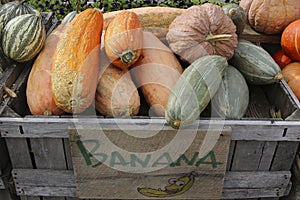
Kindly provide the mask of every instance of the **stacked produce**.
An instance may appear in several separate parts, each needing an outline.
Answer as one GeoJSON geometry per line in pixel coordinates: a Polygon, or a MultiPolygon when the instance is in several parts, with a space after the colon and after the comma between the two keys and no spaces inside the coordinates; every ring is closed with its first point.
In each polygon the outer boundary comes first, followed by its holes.
{"type": "MultiPolygon", "coordinates": [[[[261,6],[270,7],[265,1],[252,1],[242,0],[240,4],[228,4],[223,7],[209,3],[193,6],[187,9],[160,7],[138,8],[102,14],[100,10],[93,8],[89,8],[81,12],[73,12],[68,14],[61,23],[46,39],[42,49],[35,60],[28,78],[26,94],[29,108],[33,115],[56,115],[80,113],[92,107],[101,115],[111,117],[128,117],[140,114],[141,99],[144,99],[155,116],[165,117],[168,124],[174,128],[186,127],[197,120],[205,108],[211,103],[213,114],[226,119],[240,119],[245,115],[249,102],[249,91],[248,84],[260,85],[271,84],[285,79],[292,87],[292,83],[296,85],[298,74],[294,72],[300,65],[295,62],[300,54],[298,50],[300,42],[297,38],[297,28],[290,23],[300,17],[291,14],[288,22],[284,21],[278,26],[265,30],[260,28],[272,23],[266,19],[252,27],[264,34],[276,34],[283,32],[281,55],[285,55],[293,63],[292,67],[283,66],[263,48],[240,37],[244,30],[246,23],[259,22],[255,17],[261,19],[265,15],[260,13],[255,16],[255,9],[261,6]]],[[[286,3],[286,9],[290,9],[290,3],[286,3]]],[[[36,53],[40,48],[34,47],[36,53]]],[[[26,20],[26,16],[21,19],[26,20]]]]}

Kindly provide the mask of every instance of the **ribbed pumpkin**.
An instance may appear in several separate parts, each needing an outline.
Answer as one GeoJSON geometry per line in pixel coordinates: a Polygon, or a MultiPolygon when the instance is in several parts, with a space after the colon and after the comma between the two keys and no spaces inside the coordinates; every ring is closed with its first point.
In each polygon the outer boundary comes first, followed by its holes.
{"type": "Polygon", "coordinates": [[[96,92],[95,99],[95,108],[101,115],[113,117],[127,117],[136,115],[139,113],[140,105],[140,97],[137,89],[135,85],[132,80],[131,76],[128,70],[123,70],[111,64],[103,50],[101,53],[101,66],[99,75],[99,79],[96,92]]]}
{"type": "Polygon", "coordinates": [[[191,64],[182,74],[176,83],[170,95],[166,106],[166,110],[165,117],[168,124],[174,128],[179,128],[184,127],[190,125],[195,122],[202,112],[207,106],[217,91],[219,87],[228,65],[226,58],[218,55],[207,55],[197,59],[191,64]]]}
{"type": "Polygon", "coordinates": [[[213,111],[219,116],[226,119],[239,119],[243,117],[247,109],[249,102],[249,91],[247,83],[245,79],[241,73],[237,69],[230,65],[229,65],[226,70],[219,88],[216,93],[213,97],[211,101],[211,106],[213,111]]]}
{"type": "Polygon", "coordinates": [[[276,82],[283,78],[281,72],[280,68],[267,51],[261,47],[254,44],[253,43],[243,39],[240,39],[238,43],[238,47],[236,48],[233,57],[230,59],[229,63],[239,70],[244,76],[249,83],[258,85],[261,84],[268,84],[276,82]]]}
{"type": "Polygon", "coordinates": [[[60,115],[64,113],[62,110],[57,107],[53,99],[52,95],[51,82],[50,84],[51,78],[51,71],[53,56],[57,46],[57,44],[60,39],[62,34],[66,27],[66,24],[61,24],[54,30],[51,33],[47,38],[44,46],[42,50],[39,54],[34,63],[30,72],[27,83],[26,92],[27,102],[32,115],[60,115]]]}
{"type": "Polygon", "coordinates": [[[182,67],[175,56],[169,48],[164,44],[153,34],[149,32],[144,32],[143,47],[142,53],[139,59],[133,66],[130,72],[135,83],[137,87],[141,89],[147,103],[156,116],[164,116],[165,112],[165,107],[170,93],[173,87],[183,71],[182,67]]]}
{"type": "Polygon", "coordinates": [[[190,63],[205,55],[218,55],[223,56],[229,59],[231,58],[237,45],[237,40],[236,27],[230,17],[225,14],[221,7],[210,3],[204,3],[206,4],[193,6],[187,9],[172,22],[166,37],[172,51],[178,55],[184,60],[190,63]]]}
{"type": "Polygon", "coordinates": [[[292,62],[293,62],[285,53],[283,50],[284,49],[281,49],[277,51],[273,54],[272,53],[272,57],[277,64],[278,64],[281,69],[282,69],[287,65],[292,62]]]}
{"type": "MultiPolygon", "coordinates": [[[[291,59],[296,61],[300,61],[300,16],[299,19],[294,21],[287,26],[284,30],[281,37],[281,46],[286,55],[291,58],[291,59]]],[[[300,9],[299,12],[300,14],[300,9]]]]}
{"type": "Polygon", "coordinates": [[[300,62],[293,62],[289,64],[285,66],[285,67],[282,71],[282,73],[284,77],[285,80],[293,92],[300,101],[300,62]]]}
{"type": "Polygon", "coordinates": [[[117,15],[110,23],[107,28],[104,37],[104,42],[105,50],[106,54],[111,62],[116,66],[122,69],[126,69],[128,68],[137,61],[141,53],[142,44],[143,40],[143,32],[141,24],[137,15],[133,12],[128,11],[124,10],[117,15]]]}
{"type": "Polygon", "coordinates": [[[78,113],[83,111],[91,105],[95,97],[99,68],[99,56],[100,42],[103,24],[103,15],[98,9],[88,8],[77,15],[68,25],[57,45],[52,66],[51,84],[54,100],[57,106],[66,112],[73,113],[78,113]]]}
{"type": "Polygon", "coordinates": [[[33,14],[37,11],[36,10],[32,5],[28,4],[27,4],[25,0],[21,1],[6,1],[4,5],[0,6],[0,30],[4,30],[3,29],[8,22],[9,21],[15,17],[18,16],[25,14],[33,14]]]}
{"type": "Polygon", "coordinates": [[[245,11],[247,14],[248,21],[251,27],[255,29],[256,31],[267,34],[277,34],[281,33],[288,24],[295,20],[300,18],[300,4],[299,0],[241,0],[239,4],[245,11]]]}
{"type": "Polygon", "coordinates": [[[4,54],[8,57],[15,61],[20,62],[24,62],[28,61],[32,59],[39,53],[43,46],[45,42],[46,36],[46,32],[44,24],[42,22],[42,18],[39,12],[34,13],[36,14],[27,14],[16,17],[9,21],[4,28],[3,32],[2,41],[2,46],[4,54]]]}

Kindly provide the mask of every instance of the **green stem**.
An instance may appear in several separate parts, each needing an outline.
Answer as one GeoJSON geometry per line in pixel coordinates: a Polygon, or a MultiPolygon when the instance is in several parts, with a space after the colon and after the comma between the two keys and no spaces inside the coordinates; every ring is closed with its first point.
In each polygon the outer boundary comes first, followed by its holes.
{"type": "Polygon", "coordinates": [[[77,0],[76,9],[76,13],[79,13],[80,9],[81,0],[77,0]]]}

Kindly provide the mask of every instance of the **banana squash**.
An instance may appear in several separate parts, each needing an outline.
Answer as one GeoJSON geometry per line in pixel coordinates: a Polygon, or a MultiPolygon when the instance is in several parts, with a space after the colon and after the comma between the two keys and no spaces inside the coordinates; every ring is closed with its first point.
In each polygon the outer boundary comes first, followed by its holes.
{"type": "Polygon", "coordinates": [[[190,125],[195,122],[200,115],[202,111],[206,108],[210,101],[217,91],[219,87],[226,70],[228,63],[225,57],[217,55],[208,55],[200,58],[193,62],[182,74],[176,83],[167,101],[165,117],[168,124],[176,129],[190,125]]]}
{"type": "Polygon", "coordinates": [[[212,115],[216,114],[218,116],[222,118],[229,119],[241,119],[244,115],[247,109],[249,102],[249,91],[247,83],[245,79],[241,73],[237,69],[230,65],[229,65],[226,70],[222,81],[219,88],[214,96],[211,101],[211,106],[213,111],[212,115]]]}
{"type": "Polygon", "coordinates": [[[51,87],[54,100],[57,106],[66,112],[71,113],[80,113],[87,109],[92,103],[94,101],[97,85],[100,61],[99,57],[100,45],[100,41],[102,32],[103,20],[103,15],[98,9],[88,8],[80,13],[69,23],[57,45],[51,71],[51,87]]]}
{"type": "Polygon", "coordinates": [[[281,69],[268,52],[264,49],[246,40],[240,39],[236,48],[233,56],[230,60],[229,63],[238,69],[244,76],[249,83],[258,85],[269,84],[273,83],[282,79],[283,77],[281,73],[281,69]]]}

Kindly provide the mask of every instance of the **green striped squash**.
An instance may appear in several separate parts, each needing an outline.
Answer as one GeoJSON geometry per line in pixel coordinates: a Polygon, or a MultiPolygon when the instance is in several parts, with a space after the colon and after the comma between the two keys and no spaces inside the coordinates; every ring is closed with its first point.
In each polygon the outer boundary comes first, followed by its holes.
{"type": "Polygon", "coordinates": [[[16,0],[1,0],[1,3],[3,4],[14,1],[16,0]]]}
{"type": "Polygon", "coordinates": [[[212,98],[218,89],[224,75],[226,69],[228,65],[226,58],[218,55],[208,55],[199,58],[195,61],[185,70],[177,81],[169,96],[166,107],[165,116],[167,123],[174,128],[178,128],[183,127],[190,125],[195,122],[200,115],[202,111],[206,108],[212,98]]]}
{"type": "Polygon", "coordinates": [[[230,65],[229,65],[226,71],[221,84],[218,90],[214,96],[211,101],[211,107],[214,112],[212,115],[216,114],[218,116],[227,119],[241,119],[246,112],[249,102],[249,91],[247,83],[244,77],[237,69],[230,65]]]}
{"type": "Polygon", "coordinates": [[[3,69],[3,71],[7,68],[8,68],[13,65],[13,61],[10,59],[3,53],[2,48],[0,48],[0,67],[2,71],[3,69]]]}
{"type": "Polygon", "coordinates": [[[19,62],[25,62],[30,60],[38,54],[42,48],[45,42],[46,36],[46,32],[44,24],[42,22],[42,18],[39,12],[36,12],[36,14],[27,14],[20,16],[18,16],[8,22],[3,31],[2,46],[4,54],[13,60],[19,62]]]}
{"type": "Polygon", "coordinates": [[[61,23],[64,24],[71,22],[78,13],[75,11],[71,11],[73,12],[68,13],[63,19],[61,23]]]}
{"type": "Polygon", "coordinates": [[[36,9],[31,5],[26,3],[25,2],[24,0],[22,1],[14,1],[3,4],[5,5],[0,6],[0,30],[4,30],[3,29],[8,22],[15,17],[18,16],[25,14],[34,14],[36,9]]]}

